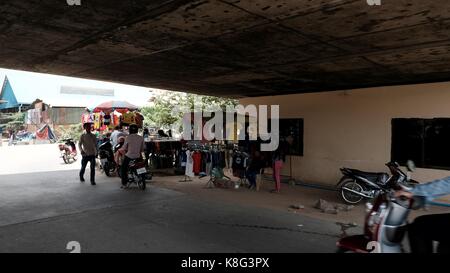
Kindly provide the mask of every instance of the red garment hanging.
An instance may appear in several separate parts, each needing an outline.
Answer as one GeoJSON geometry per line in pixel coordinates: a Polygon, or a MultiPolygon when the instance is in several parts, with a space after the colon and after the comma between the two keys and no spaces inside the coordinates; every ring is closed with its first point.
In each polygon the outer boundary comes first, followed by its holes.
{"type": "Polygon", "coordinates": [[[201,169],[201,153],[197,151],[193,153],[192,157],[194,162],[193,169],[195,175],[198,175],[200,173],[201,169]]]}

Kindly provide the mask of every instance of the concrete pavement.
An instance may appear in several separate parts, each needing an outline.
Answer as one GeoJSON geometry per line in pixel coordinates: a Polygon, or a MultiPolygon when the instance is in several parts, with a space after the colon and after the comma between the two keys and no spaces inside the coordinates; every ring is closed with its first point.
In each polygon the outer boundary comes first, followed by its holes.
{"type": "Polygon", "coordinates": [[[59,171],[79,169],[80,161],[78,161],[73,164],[65,164],[60,156],[60,152],[57,144],[26,145],[7,146],[7,143],[3,143],[3,146],[0,146],[0,175],[7,174],[30,173],[52,171],[59,171]]]}
{"type": "Polygon", "coordinates": [[[77,182],[77,170],[7,175],[0,176],[0,252],[68,252],[65,245],[70,241],[78,241],[81,245],[81,252],[333,252],[339,231],[333,223],[285,212],[257,207],[238,205],[226,202],[200,200],[190,195],[167,189],[151,186],[145,192],[135,189],[124,191],[119,188],[120,183],[117,178],[108,178],[100,174],[97,179],[98,186],[77,182]]]}

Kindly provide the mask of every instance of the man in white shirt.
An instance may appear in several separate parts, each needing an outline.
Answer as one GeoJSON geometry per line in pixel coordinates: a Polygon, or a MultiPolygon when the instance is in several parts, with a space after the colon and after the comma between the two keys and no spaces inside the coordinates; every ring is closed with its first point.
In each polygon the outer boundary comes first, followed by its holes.
{"type": "Polygon", "coordinates": [[[144,138],[138,135],[138,125],[132,124],[129,128],[129,134],[126,138],[125,142],[121,150],[125,155],[122,165],[121,173],[122,183],[122,188],[125,188],[128,182],[128,170],[130,161],[137,159],[142,158],[142,154],[144,151],[144,138]]]}
{"type": "Polygon", "coordinates": [[[111,140],[112,147],[115,147],[117,145],[118,141],[118,139],[122,136],[126,136],[126,134],[121,130],[119,126],[116,126],[114,130],[111,134],[110,140],[111,140]]]}

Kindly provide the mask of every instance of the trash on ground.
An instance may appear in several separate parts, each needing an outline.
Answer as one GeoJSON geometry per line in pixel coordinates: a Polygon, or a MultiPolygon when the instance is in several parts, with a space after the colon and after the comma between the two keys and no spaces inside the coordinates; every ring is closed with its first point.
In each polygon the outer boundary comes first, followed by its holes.
{"type": "Polygon", "coordinates": [[[341,233],[340,237],[343,238],[348,236],[347,232],[346,231],[351,228],[353,228],[359,226],[355,223],[348,223],[336,222],[336,226],[337,225],[341,227],[341,233]]]}
{"type": "Polygon", "coordinates": [[[295,209],[304,209],[305,207],[305,206],[298,204],[294,205],[291,205],[290,208],[295,209]]]}
{"type": "Polygon", "coordinates": [[[343,211],[347,212],[353,209],[355,207],[351,205],[337,204],[333,204],[323,199],[319,199],[314,207],[320,210],[324,213],[332,214],[336,214],[341,211],[343,211]]]}

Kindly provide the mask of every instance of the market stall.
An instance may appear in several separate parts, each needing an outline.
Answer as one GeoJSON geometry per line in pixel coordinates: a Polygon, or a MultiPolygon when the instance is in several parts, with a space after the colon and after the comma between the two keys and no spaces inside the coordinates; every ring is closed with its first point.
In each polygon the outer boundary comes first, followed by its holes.
{"type": "Polygon", "coordinates": [[[82,119],[83,124],[88,122],[93,123],[93,130],[101,132],[106,132],[114,130],[114,128],[118,126],[122,128],[127,127],[132,124],[137,124],[139,128],[143,128],[143,123],[144,117],[140,113],[138,107],[132,104],[125,101],[108,101],[97,106],[91,111],[87,108],[84,114],[83,112],[82,119]]]}

